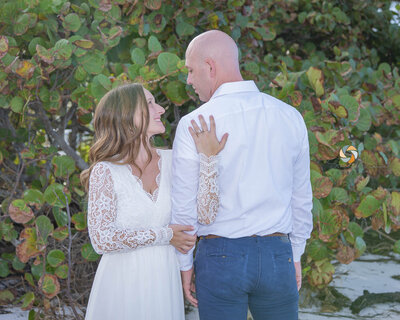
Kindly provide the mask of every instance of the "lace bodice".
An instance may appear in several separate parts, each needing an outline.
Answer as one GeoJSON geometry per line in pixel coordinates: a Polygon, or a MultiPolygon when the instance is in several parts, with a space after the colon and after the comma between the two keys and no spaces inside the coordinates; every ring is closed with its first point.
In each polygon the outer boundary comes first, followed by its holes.
{"type": "MultiPolygon", "coordinates": [[[[95,165],[90,175],[88,205],[88,224],[89,234],[93,247],[97,253],[102,254],[112,252],[118,252],[156,245],[168,245],[173,235],[172,229],[168,227],[171,216],[171,200],[170,196],[171,182],[171,164],[172,152],[168,150],[157,151],[160,156],[159,167],[160,173],[157,179],[157,192],[150,194],[144,190],[140,179],[133,175],[129,166],[107,162],[100,162],[95,165]]],[[[198,203],[199,223],[210,223],[214,221],[218,208],[217,163],[216,158],[208,158],[203,155],[200,160],[198,203]]]]}

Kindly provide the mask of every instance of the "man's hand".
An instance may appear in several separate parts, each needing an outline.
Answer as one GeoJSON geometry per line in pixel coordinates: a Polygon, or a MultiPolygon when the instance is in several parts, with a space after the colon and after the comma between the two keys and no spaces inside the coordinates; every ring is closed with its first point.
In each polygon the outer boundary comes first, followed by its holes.
{"type": "Polygon", "coordinates": [[[299,260],[298,262],[294,262],[295,269],[296,273],[296,278],[297,286],[298,290],[300,290],[302,283],[302,272],[301,263],[299,260]]]}
{"type": "Polygon", "coordinates": [[[185,297],[193,306],[198,307],[198,303],[197,299],[193,297],[192,293],[195,292],[194,275],[193,271],[193,267],[189,270],[185,271],[181,271],[181,275],[182,285],[185,297]]]}
{"type": "Polygon", "coordinates": [[[196,242],[196,240],[197,236],[188,234],[184,231],[192,231],[195,229],[191,226],[187,225],[178,225],[172,224],[168,226],[173,230],[173,236],[170,242],[177,250],[183,254],[189,253],[187,252],[192,249],[196,242]]]}

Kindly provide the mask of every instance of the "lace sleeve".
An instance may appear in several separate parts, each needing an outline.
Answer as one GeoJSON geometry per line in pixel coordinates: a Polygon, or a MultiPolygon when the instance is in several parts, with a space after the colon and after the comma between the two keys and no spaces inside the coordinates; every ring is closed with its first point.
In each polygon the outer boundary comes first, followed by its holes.
{"type": "Polygon", "coordinates": [[[93,247],[97,253],[101,254],[109,252],[124,251],[141,247],[157,245],[164,245],[168,244],[172,237],[172,229],[165,227],[145,229],[125,229],[117,227],[115,223],[117,214],[117,199],[111,174],[109,167],[103,163],[98,163],[93,169],[90,175],[88,205],[88,228],[90,237],[93,247]]]}
{"type": "Polygon", "coordinates": [[[219,206],[219,191],[217,182],[218,170],[218,157],[216,156],[207,157],[207,156],[201,153],[200,155],[199,187],[197,197],[197,201],[198,221],[200,224],[204,224],[208,225],[214,222],[216,217],[219,206]]]}

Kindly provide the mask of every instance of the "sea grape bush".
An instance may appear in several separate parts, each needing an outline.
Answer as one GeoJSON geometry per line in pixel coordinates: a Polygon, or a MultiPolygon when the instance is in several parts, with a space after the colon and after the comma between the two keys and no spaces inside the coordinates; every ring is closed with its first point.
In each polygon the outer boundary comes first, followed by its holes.
{"type": "MultiPolygon", "coordinates": [[[[34,306],[49,311],[56,296],[70,303],[79,296],[84,306],[89,291],[80,289],[84,281],[91,283],[98,257],[88,241],[86,218],[87,205],[84,191],[79,181],[79,173],[88,166],[88,152],[93,136],[91,122],[96,104],[107,91],[125,82],[142,82],[166,109],[164,120],[167,130],[153,142],[157,145],[171,147],[175,128],[180,118],[201,104],[192,88],[186,85],[185,48],[193,36],[210,29],[219,29],[228,33],[237,41],[240,51],[242,73],[245,79],[254,79],[261,90],[289,103],[300,111],[307,124],[310,142],[314,229],[303,258],[304,274],[311,286],[322,288],[328,285],[334,273],[333,258],[348,264],[367,250],[364,238],[366,232],[377,232],[389,235],[400,229],[400,75],[400,26],[392,21],[400,18],[387,1],[237,0],[220,1],[128,0],[5,0],[0,3],[0,194],[1,205],[0,228],[0,277],[19,279],[24,292],[8,288],[0,288],[0,303],[20,303],[26,311],[34,306]],[[357,148],[358,158],[351,166],[340,160],[338,151],[347,144],[357,148]]],[[[400,241],[395,241],[392,249],[400,254],[400,241]]]]}

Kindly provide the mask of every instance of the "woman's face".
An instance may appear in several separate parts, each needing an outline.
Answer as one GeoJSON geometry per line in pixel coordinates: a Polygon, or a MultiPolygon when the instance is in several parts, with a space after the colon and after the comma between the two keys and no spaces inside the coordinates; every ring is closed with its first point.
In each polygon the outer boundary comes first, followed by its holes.
{"type": "Polygon", "coordinates": [[[165,132],[165,128],[162,122],[161,121],[161,115],[165,113],[165,111],[163,107],[156,103],[154,97],[148,90],[144,88],[144,93],[148,104],[149,116],[149,124],[147,132],[147,136],[150,137],[154,135],[163,133],[165,132]]]}

